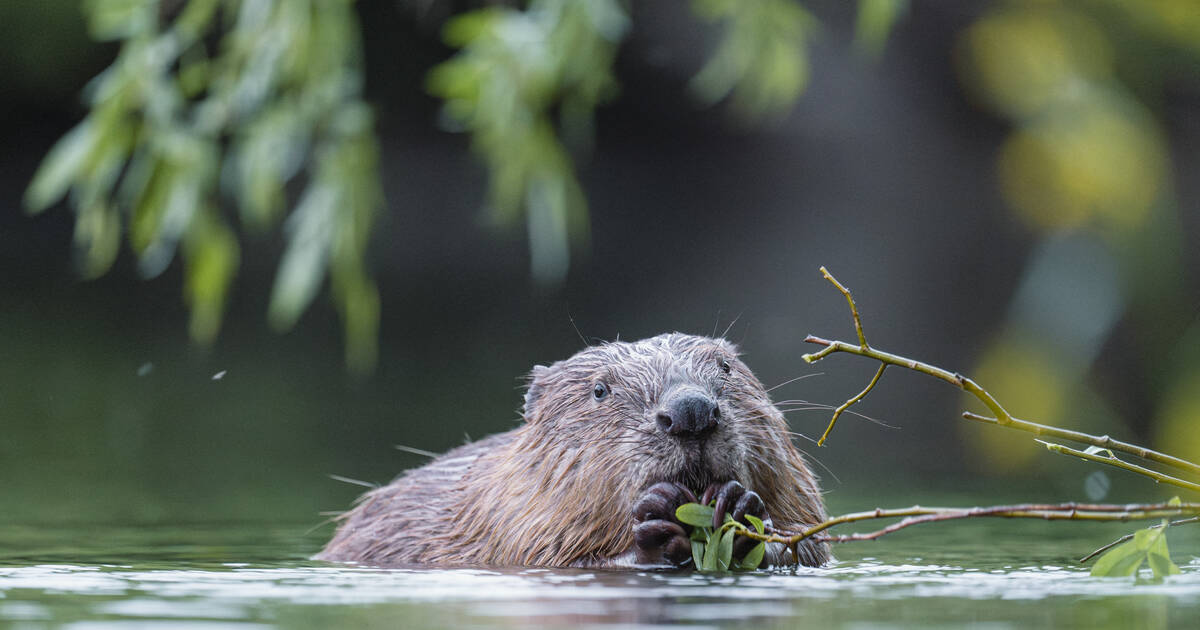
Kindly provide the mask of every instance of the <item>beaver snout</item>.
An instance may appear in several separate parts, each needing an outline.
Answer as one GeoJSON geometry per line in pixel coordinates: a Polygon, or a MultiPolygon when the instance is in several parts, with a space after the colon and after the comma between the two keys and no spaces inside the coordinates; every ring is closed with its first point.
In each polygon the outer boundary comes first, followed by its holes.
{"type": "Polygon", "coordinates": [[[672,398],[656,416],[656,422],[659,429],[669,435],[679,438],[699,439],[708,436],[718,427],[721,414],[716,402],[708,396],[698,392],[684,392],[672,398]]]}

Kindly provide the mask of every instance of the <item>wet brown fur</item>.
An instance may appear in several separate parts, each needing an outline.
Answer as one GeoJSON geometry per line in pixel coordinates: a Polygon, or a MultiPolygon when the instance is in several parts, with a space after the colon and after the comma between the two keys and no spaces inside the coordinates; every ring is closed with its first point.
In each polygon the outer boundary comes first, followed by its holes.
{"type": "MultiPolygon", "coordinates": [[[[729,341],[672,333],[633,343],[615,342],[589,347],[567,360],[532,370],[524,408],[525,423],[513,430],[461,446],[365,495],[342,518],[338,531],[318,558],[386,566],[409,564],[543,566],[600,566],[621,564],[619,557],[633,547],[631,508],[642,492],[658,481],[680,481],[699,495],[708,484],[735,479],[761,496],[777,528],[797,530],[826,518],[818,483],[790,438],[786,421],[729,341]],[[679,387],[697,387],[717,399],[722,415],[721,424],[699,451],[663,434],[655,425],[655,415],[665,396],[679,387]],[[591,395],[597,381],[607,383],[611,393],[601,401],[591,395]],[[731,367],[727,375],[721,367],[723,360],[731,367]]],[[[829,559],[827,545],[806,543],[800,549],[801,563],[818,566],[829,559]]]]}

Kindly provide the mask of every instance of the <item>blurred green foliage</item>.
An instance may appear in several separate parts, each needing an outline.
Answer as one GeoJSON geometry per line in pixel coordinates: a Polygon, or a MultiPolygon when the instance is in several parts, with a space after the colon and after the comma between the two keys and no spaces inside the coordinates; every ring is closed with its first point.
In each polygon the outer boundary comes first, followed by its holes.
{"type": "MultiPolygon", "coordinates": [[[[84,276],[105,274],[119,254],[123,233],[147,278],[163,273],[180,249],[185,268],[185,299],[191,310],[191,337],[209,344],[218,333],[226,300],[239,266],[242,243],[217,190],[236,205],[240,230],[260,233],[281,225],[287,242],[271,296],[268,319],[277,330],[289,330],[312,302],[327,276],[345,326],[347,363],[362,370],[374,365],[380,304],[365,261],[373,220],[383,201],[377,173],[378,154],[370,108],[363,102],[359,27],[351,0],[85,0],[84,5],[93,39],[121,43],[117,60],[86,89],[90,113],[51,150],[26,193],[27,208],[37,213],[68,196],[77,216],[75,239],[84,276]],[[289,213],[290,184],[303,174],[304,186],[289,213]]],[[[497,225],[527,224],[533,278],[548,285],[561,282],[568,271],[572,245],[586,244],[589,224],[586,199],[575,173],[573,156],[591,146],[593,111],[619,90],[612,69],[619,45],[630,27],[626,4],[619,0],[531,0],[524,9],[498,5],[463,13],[446,23],[445,40],[460,52],[431,70],[427,89],[444,100],[444,124],[469,134],[490,172],[489,213],[497,225]]],[[[728,100],[750,120],[783,114],[803,91],[809,72],[805,45],[817,21],[793,0],[694,0],[697,16],[722,25],[724,36],[690,86],[705,104],[728,100]]],[[[861,0],[858,44],[877,53],[906,0],[861,0]]]]}
{"type": "Polygon", "coordinates": [[[569,239],[585,237],[587,229],[586,203],[567,148],[555,132],[558,127],[577,147],[590,141],[593,109],[617,91],[612,67],[618,44],[628,29],[628,18],[620,2],[613,0],[533,0],[525,11],[495,6],[463,14],[447,23],[444,39],[462,52],[429,72],[429,90],[445,100],[445,121],[454,128],[472,132],[475,147],[492,173],[489,198],[493,218],[508,225],[527,215],[532,272],[537,280],[555,284],[564,278],[569,262],[569,239]]]}
{"type": "Polygon", "coordinates": [[[68,195],[77,215],[75,239],[85,277],[101,275],[113,264],[124,232],[145,277],[157,276],[169,266],[180,246],[185,268],[185,296],[192,313],[190,335],[201,344],[211,342],[217,334],[230,287],[238,268],[241,245],[218,197],[218,187],[235,201],[243,229],[260,232],[280,224],[287,205],[286,187],[301,171],[307,175],[305,187],[283,227],[287,243],[271,298],[270,321],[277,329],[288,329],[312,301],[327,274],[346,327],[347,363],[362,370],[373,365],[379,303],[364,260],[372,220],[382,204],[371,110],[362,102],[359,27],[350,0],[191,0],[183,4],[143,0],[88,0],[84,5],[93,39],[121,42],[116,61],[86,88],[90,114],[51,150],[26,193],[27,208],[37,213],[68,195]]]}
{"type": "Polygon", "coordinates": [[[858,49],[868,54],[875,56],[881,54],[891,31],[898,20],[902,18],[907,11],[909,4],[908,0],[860,0],[855,29],[855,44],[858,49]]]}
{"type": "MultiPolygon", "coordinates": [[[[1010,122],[1013,129],[998,151],[996,166],[1001,190],[1019,222],[1040,237],[1001,331],[984,350],[974,371],[997,395],[1016,402],[1014,413],[1096,432],[1132,433],[1084,379],[1122,320],[1135,322],[1137,355],[1122,357],[1123,378],[1144,378],[1151,399],[1163,402],[1156,425],[1160,428],[1157,444],[1184,457],[1200,457],[1195,445],[1194,413],[1184,418],[1180,411],[1200,408],[1200,391],[1188,380],[1200,364],[1200,348],[1168,368],[1160,357],[1178,354],[1179,332],[1187,328],[1179,206],[1174,198],[1170,152],[1160,113],[1153,111],[1171,78],[1200,70],[1200,8],[1193,0],[1083,0],[1072,2],[1012,0],[997,3],[961,34],[957,54],[963,82],[978,103],[1010,122]]],[[[1028,456],[1028,446],[994,432],[969,431],[984,465],[999,471],[1028,456]]]]}
{"type": "Polygon", "coordinates": [[[708,103],[715,103],[729,97],[736,108],[751,118],[780,114],[788,109],[807,84],[809,74],[806,41],[816,26],[815,18],[798,4],[789,0],[696,0],[692,3],[698,15],[705,19],[724,22],[725,34],[710,60],[692,80],[691,87],[701,100],[708,103]]]}

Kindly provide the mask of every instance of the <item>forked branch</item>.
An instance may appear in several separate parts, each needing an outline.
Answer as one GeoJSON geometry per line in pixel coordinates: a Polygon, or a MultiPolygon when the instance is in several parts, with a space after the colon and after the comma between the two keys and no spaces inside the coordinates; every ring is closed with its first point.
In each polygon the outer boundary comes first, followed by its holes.
{"type": "Polygon", "coordinates": [[[868,357],[881,363],[880,369],[865,389],[838,407],[818,444],[823,446],[841,413],[864,398],[876,385],[887,365],[893,365],[922,373],[947,382],[973,395],[992,411],[994,418],[964,411],[963,418],[1029,432],[1041,436],[1047,436],[1084,443],[1109,451],[1107,456],[1091,451],[1081,451],[1060,445],[1047,445],[1050,450],[1113,466],[1169,484],[1200,492],[1200,484],[1181,479],[1126,462],[1113,455],[1111,451],[1119,451],[1195,474],[1200,474],[1200,465],[1171,455],[1108,437],[1061,429],[1013,417],[987,390],[968,377],[922,362],[873,348],[867,343],[856,304],[849,290],[824,268],[820,267],[823,276],[845,296],[850,306],[851,314],[859,340],[859,345],[808,335],[804,341],[825,347],[817,352],[803,355],[803,359],[810,364],[838,352],[868,357]]]}

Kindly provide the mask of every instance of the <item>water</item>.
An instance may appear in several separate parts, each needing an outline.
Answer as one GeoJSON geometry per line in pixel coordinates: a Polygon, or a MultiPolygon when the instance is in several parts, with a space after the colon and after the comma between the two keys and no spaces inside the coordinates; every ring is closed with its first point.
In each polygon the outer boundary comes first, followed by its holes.
{"type": "Polygon", "coordinates": [[[642,628],[909,627],[960,627],[968,622],[985,628],[1066,627],[1193,627],[1200,616],[1200,559],[1186,552],[1200,548],[1196,531],[1172,531],[1172,553],[1184,573],[1156,584],[1146,580],[1093,578],[1072,559],[1132,528],[1127,525],[1100,526],[1033,522],[987,521],[918,528],[874,542],[839,546],[838,560],[831,568],[767,571],[739,575],[565,570],[440,570],[356,568],[309,561],[328,531],[310,532],[311,523],[277,524],[252,523],[82,526],[0,525],[0,627],[87,630],[173,628],[192,630],[280,628],[471,627],[642,628]]]}

